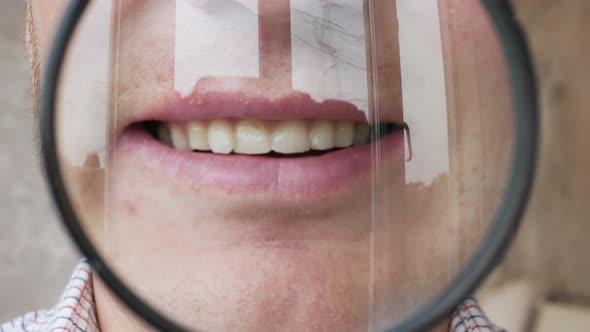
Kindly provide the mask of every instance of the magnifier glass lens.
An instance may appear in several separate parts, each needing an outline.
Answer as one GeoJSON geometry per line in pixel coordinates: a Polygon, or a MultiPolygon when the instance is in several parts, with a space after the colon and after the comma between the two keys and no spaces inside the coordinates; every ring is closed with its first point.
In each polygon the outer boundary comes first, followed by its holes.
{"type": "MultiPolygon", "coordinates": [[[[490,20],[478,1],[350,0],[221,0],[131,1],[91,1],[70,45],[59,85],[56,129],[61,172],[83,228],[108,264],[136,295],[163,315],[192,330],[291,331],[336,331],[379,330],[394,327],[445,290],[481,245],[505,191],[513,149],[514,114],[506,63],[490,20]]],[[[102,283],[95,284],[97,308],[113,307],[113,300],[102,283]]],[[[123,323],[129,318],[122,308],[108,314],[123,323]]]]}

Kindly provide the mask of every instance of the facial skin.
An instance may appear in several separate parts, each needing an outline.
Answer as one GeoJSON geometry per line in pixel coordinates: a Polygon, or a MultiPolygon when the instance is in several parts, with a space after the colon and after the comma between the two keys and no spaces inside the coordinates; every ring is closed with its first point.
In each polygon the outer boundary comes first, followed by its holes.
{"type": "MultiPolygon", "coordinates": [[[[112,21],[103,11],[91,8],[66,67],[66,76],[75,78],[65,83],[60,105],[64,150],[79,143],[94,130],[108,132],[107,168],[79,167],[64,156],[64,170],[75,205],[90,236],[116,272],[146,301],[183,325],[205,331],[349,331],[380,330],[412,313],[444,289],[477,247],[501,196],[511,145],[510,101],[506,69],[493,30],[482,9],[471,0],[439,1],[439,7],[449,140],[449,167],[424,183],[406,184],[405,172],[421,163],[404,162],[402,133],[377,146],[383,155],[378,168],[352,165],[350,173],[338,169],[339,160],[325,155],[312,168],[299,158],[264,160],[237,155],[223,156],[181,151],[162,145],[137,127],[140,121],[183,122],[208,114],[207,120],[219,118],[220,107],[205,110],[208,93],[222,93],[222,102],[241,95],[229,113],[246,109],[252,95],[262,98],[267,106],[293,110],[290,87],[284,87],[285,61],[267,61],[268,79],[209,76],[198,81],[192,95],[182,100],[175,84],[175,64],[179,59],[174,1],[121,1],[112,21]],[[183,113],[173,109],[186,102],[195,106],[183,113]],[[113,30],[96,27],[105,22],[116,22],[113,30]],[[97,64],[98,54],[107,54],[104,68],[97,64]],[[98,40],[106,38],[111,51],[106,53],[98,40]],[[87,122],[104,115],[103,126],[87,122]],[[330,182],[331,171],[342,179],[330,182]]],[[[50,40],[66,1],[32,0],[28,33],[34,61],[47,55],[50,40]]],[[[104,332],[147,328],[116,302],[97,277],[94,284],[98,318],[104,332]]],[[[383,105],[402,104],[399,71],[381,77],[383,101],[373,102],[382,106],[382,118],[398,120],[402,109],[383,105]]],[[[356,153],[341,151],[345,164],[354,156],[371,165],[371,149],[356,153]]],[[[428,118],[410,125],[416,134],[428,118]]],[[[271,17],[281,17],[280,8],[268,8],[271,17]]],[[[447,320],[437,326],[442,331],[449,329],[447,320]]],[[[383,53],[376,53],[377,66],[388,66],[379,61],[383,53]]],[[[391,48],[376,48],[380,52],[391,52],[391,48]]],[[[285,41],[269,39],[271,45],[285,41]]],[[[255,110],[247,118],[258,118],[255,110]]]]}

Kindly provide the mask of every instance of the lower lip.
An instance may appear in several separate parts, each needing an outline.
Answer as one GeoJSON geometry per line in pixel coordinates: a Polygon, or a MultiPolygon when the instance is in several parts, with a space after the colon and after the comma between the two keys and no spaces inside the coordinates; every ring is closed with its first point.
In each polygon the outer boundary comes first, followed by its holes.
{"type": "MultiPolygon", "coordinates": [[[[139,127],[129,127],[121,135],[115,151],[115,158],[132,158],[141,162],[147,167],[194,187],[229,191],[233,193],[270,193],[292,197],[317,198],[348,188],[363,180],[368,180],[372,167],[373,144],[366,144],[336,151],[317,156],[290,158],[279,158],[251,155],[224,155],[176,150],[159,142],[144,129],[139,127]]],[[[381,158],[403,158],[403,132],[395,132],[378,140],[381,158]]]]}

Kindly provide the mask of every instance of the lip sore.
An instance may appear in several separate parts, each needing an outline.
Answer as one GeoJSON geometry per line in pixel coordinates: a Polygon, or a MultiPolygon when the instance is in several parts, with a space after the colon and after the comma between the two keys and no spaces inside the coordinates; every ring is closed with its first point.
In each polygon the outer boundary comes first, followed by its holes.
{"type": "MultiPolygon", "coordinates": [[[[219,189],[235,193],[271,193],[288,197],[316,199],[351,186],[361,178],[367,178],[372,168],[372,152],[374,145],[378,144],[381,155],[389,158],[404,153],[402,131],[395,131],[373,143],[351,147],[315,156],[276,158],[265,156],[241,155],[237,154],[227,155],[176,150],[159,142],[144,128],[132,124],[146,121],[175,122],[221,118],[249,118],[265,120],[310,119],[350,120],[360,122],[368,122],[365,114],[354,105],[345,101],[331,100],[316,103],[308,94],[293,92],[275,99],[236,91],[207,91],[197,86],[191,95],[160,107],[140,113],[130,119],[129,124],[122,129],[115,146],[114,158],[135,158],[144,165],[183,184],[199,188],[219,189]]],[[[395,118],[391,115],[386,119],[396,123],[395,118]]]]}

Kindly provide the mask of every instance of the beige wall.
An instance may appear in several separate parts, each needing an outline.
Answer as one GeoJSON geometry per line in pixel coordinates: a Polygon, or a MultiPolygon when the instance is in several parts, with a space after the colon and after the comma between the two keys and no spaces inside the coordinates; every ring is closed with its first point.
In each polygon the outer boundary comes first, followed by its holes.
{"type": "Polygon", "coordinates": [[[0,323],[26,312],[55,304],[70,275],[75,264],[80,259],[63,230],[52,208],[51,201],[40,171],[40,161],[37,155],[34,140],[33,115],[30,111],[33,103],[29,66],[24,43],[25,3],[21,0],[0,0],[0,201],[0,323]]]}
{"type": "Polygon", "coordinates": [[[590,299],[590,18],[590,0],[515,0],[515,5],[520,19],[528,33],[536,67],[540,81],[539,86],[542,120],[540,160],[533,196],[515,244],[511,250],[502,268],[503,274],[507,276],[522,274],[529,276],[539,282],[545,292],[551,295],[590,299]]]}

